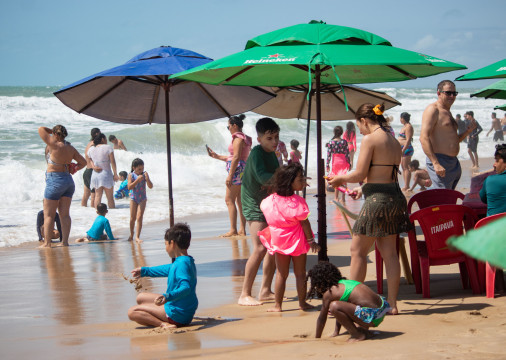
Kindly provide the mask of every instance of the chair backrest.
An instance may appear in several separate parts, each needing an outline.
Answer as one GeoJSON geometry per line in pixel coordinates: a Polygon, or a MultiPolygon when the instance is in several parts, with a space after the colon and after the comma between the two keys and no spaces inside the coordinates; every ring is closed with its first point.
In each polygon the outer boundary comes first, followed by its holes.
{"type": "Polygon", "coordinates": [[[457,204],[458,199],[464,200],[465,195],[459,191],[448,189],[431,189],[429,190],[423,191],[416,194],[411,197],[408,203],[407,209],[409,214],[413,213],[412,212],[412,207],[415,202],[418,204],[419,209],[423,209],[430,206],[448,204],[457,204]]]}
{"type": "Polygon", "coordinates": [[[505,217],[506,217],[506,211],[505,213],[501,213],[489,216],[482,219],[477,222],[475,226],[475,229],[479,228],[488,224],[500,218],[505,217]]]}
{"type": "Polygon", "coordinates": [[[451,258],[461,256],[461,252],[450,251],[446,243],[447,239],[451,236],[458,236],[464,234],[464,229],[468,230],[472,229],[477,219],[474,211],[469,207],[462,205],[436,205],[417,211],[410,215],[410,220],[413,224],[416,219],[418,221],[423,232],[426,244],[426,247],[429,258],[439,259],[444,258],[451,258]]]}

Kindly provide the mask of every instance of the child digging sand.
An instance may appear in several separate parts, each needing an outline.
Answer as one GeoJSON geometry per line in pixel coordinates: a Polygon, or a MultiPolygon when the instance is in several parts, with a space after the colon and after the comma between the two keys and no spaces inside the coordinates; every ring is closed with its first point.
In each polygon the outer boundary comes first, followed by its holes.
{"type": "Polygon", "coordinates": [[[277,272],[275,284],[275,306],[268,312],[281,312],[286,283],[290,268],[290,262],[293,261],[293,270],[296,280],[296,286],[300,310],[308,310],[314,308],[306,300],[306,255],[310,248],[314,253],[320,249],[319,245],[315,242],[314,237],[308,217],[310,213],[306,201],[294,193],[303,189],[306,185],[302,166],[298,163],[292,163],[277,169],[269,185],[272,194],[262,201],[260,206],[269,226],[258,233],[260,240],[270,254],[275,256],[275,260],[277,272]]]}
{"type": "Polygon", "coordinates": [[[118,240],[113,236],[109,221],[105,217],[108,211],[107,209],[107,205],[103,203],[99,203],[97,207],[96,211],[98,215],[93,224],[91,228],[87,232],[86,237],[80,238],[75,241],[77,242],[84,242],[102,240],[118,240]],[[106,234],[103,234],[105,230],[106,234]]]}
{"type": "Polygon", "coordinates": [[[170,258],[175,258],[174,263],[152,267],[143,267],[132,270],[133,278],[147,277],[167,277],[167,289],[165,294],[141,293],[137,296],[137,305],[130,308],[128,312],[129,319],[145,326],[168,328],[175,328],[190,324],[198,306],[198,300],[196,294],[197,275],[194,259],[187,253],[191,239],[191,232],[189,226],[185,223],[177,223],[165,232],[165,249],[170,258]]]}
{"type": "Polygon", "coordinates": [[[369,331],[369,327],[376,327],[382,322],[390,307],[385,298],[375,293],[367,286],[357,281],[352,280],[348,280],[342,276],[338,268],[329,262],[321,262],[316,265],[308,272],[308,276],[311,280],[311,287],[308,293],[308,299],[312,296],[322,296],[322,307],[317,321],[316,332],[316,338],[320,338],[324,329],[329,312],[336,317],[336,325],[335,330],[331,337],[338,336],[343,325],[351,336],[347,341],[352,342],[364,340],[372,335],[369,331]]]}
{"type": "Polygon", "coordinates": [[[420,169],[419,166],[419,162],[418,160],[414,160],[409,163],[408,167],[409,171],[413,174],[414,178],[414,182],[409,191],[413,191],[416,185],[420,185],[420,190],[426,190],[426,187],[430,187],[432,184],[428,171],[424,169],[420,169]]]}

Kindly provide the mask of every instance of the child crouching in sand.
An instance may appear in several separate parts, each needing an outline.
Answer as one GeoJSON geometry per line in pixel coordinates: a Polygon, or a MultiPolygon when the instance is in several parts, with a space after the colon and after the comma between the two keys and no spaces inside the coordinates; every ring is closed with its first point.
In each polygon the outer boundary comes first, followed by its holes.
{"type": "Polygon", "coordinates": [[[303,190],[306,185],[302,166],[298,163],[292,163],[278,168],[273,177],[270,186],[273,193],[261,202],[260,207],[269,226],[258,233],[260,240],[270,254],[275,256],[275,260],[277,272],[275,284],[275,306],[267,311],[274,312],[281,312],[286,283],[290,268],[290,262],[293,261],[293,269],[296,280],[296,286],[300,310],[308,310],[314,307],[306,302],[306,255],[310,248],[315,253],[321,248],[315,241],[308,218],[310,212],[304,199],[293,192],[303,190]]]}
{"type": "Polygon", "coordinates": [[[165,232],[165,248],[168,255],[176,260],[171,264],[149,267],[143,267],[132,270],[133,278],[146,277],[167,277],[167,290],[165,294],[141,293],[137,296],[137,305],[130,308],[128,312],[129,319],[145,326],[168,328],[175,328],[190,324],[198,306],[198,300],[196,294],[197,275],[194,259],[187,252],[191,239],[191,232],[189,226],[184,223],[177,223],[165,232]]]}
{"type": "Polygon", "coordinates": [[[101,203],[97,205],[96,211],[98,215],[93,224],[91,228],[87,232],[87,236],[82,238],[77,239],[76,242],[84,242],[102,240],[117,240],[117,238],[114,238],[109,221],[105,217],[108,211],[107,204],[101,203]]]}
{"type": "Polygon", "coordinates": [[[429,175],[428,171],[424,169],[420,169],[419,166],[419,161],[417,160],[413,160],[408,164],[408,168],[410,172],[414,175],[414,181],[412,187],[408,190],[412,192],[416,185],[420,185],[420,190],[426,190],[426,187],[428,187],[432,186],[432,182],[429,175]]]}
{"type": "Polygon", "coordinates": [[[342,276],[338,268],[329,262],[321,262],[316,265],[308,272],[308,276],[311,280],[311,287],[308,293],[308,298],[314,295],[323,295],[322,306],[317,322],[316,333],[316,338],[320,338],[326,323],[327,317],[329,312],[336,317],[336,327],[334,332],[331,336],[338,336],[342,324],[351,336],[349,342],[365,340],[370,335],[369,331],[369,327],[376,327],[382,322],[390,307],[385,298],[375,293],[367,286],[357,281],[352,280],[348,280],[342,276]],[[358,328],[354,325],[358,324],[358,328]]]}

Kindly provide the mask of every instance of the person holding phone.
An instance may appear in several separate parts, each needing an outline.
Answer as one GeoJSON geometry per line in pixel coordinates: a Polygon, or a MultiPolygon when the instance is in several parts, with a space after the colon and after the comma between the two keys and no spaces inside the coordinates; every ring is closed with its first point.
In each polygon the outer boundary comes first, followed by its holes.
{"type": "Polygon", "coordinates": [[[230,230],[220,236],[227,237],[238,235],[246,235],[245,224],[246,226],[246,220],[242,213],[241,192],[242,177],[248,156],[250,152],[252,143],[252,138],[242,133],[243,121],[245,117],[244,113],[230,118],[229,119],[227,128],[232,136],[232,141],[228,147],[229,155],[219,155],[212,150],[206,145],[207,152],[210,157],[226,162],[226,169],[228,173],[226,180],[226,190],[225,201],[228,209],[230,222],[230,230]],[[237,216],[239,212],[240,223],[239,232],[237,229],[237,216]]]}

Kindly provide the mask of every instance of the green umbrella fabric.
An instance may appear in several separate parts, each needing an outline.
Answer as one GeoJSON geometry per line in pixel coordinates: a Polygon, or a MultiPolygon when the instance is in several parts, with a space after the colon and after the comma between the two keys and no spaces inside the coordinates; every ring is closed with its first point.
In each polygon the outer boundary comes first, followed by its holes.
{"type": "Polygon", "coordinates": [[[309,64],[313,70],[315,65],[322,65],[321,84],[351,84],[401,81],[430,76],[450,71],[465,69],[465,66],[426,55],[386,45],[343,45],[329,44],[327,45],[298,45],[258,46],[214,61],[187,71],[172,75],[171,77],[217,85],[238,85],[284,87],[297,85],[308,84],[308,75],[307,71],[309,64]]]}
{"type": "MultiPolygon", "coordinates": [[[[247,42],[245,50],[217,60],[199,67],[172,75],[173,78],[218,85],[288,87],[307,84],[309,89],[314,90],[316,101],[317,167],[318,179],[318,240],[321,247],[318,260],[326,260],[326,213],[324,171],[324,161],[322,156],[321,123],[321,87],[328,84],[352,84],[385,82],[409,80],[467,68],[462,65],[414,52],[393,47],[388,40],[366,31],[313,21],[308,24],[301,24],[273,31],[256,37],[247,42]]],[[[345,107],[347,102],[344,96],[345,107]]]]}
{"type": "Polygon", "coordinates": [[[455,79],[457,81],[478,80],[481,79],[506,78],[506,58],[497,62],[474,71],[467,74],[461,76],[455,79]]]}
{"type": "Polygon", "coordinates": [[[504,105],[495,106],[494,109],[495,110],[499,109],[502,110],[506,111],[506,104],[502,104],[504,105]]]}
{"type": "Polygon", "coordinates": [[[487,99],[489,98],[500,99],[506,99],[506,79],[504,79],[496,82],[470,95],[472,97],[483,97],[487,99]]]}
{"type": "Polygon", "coordinates": [[[487,261],[492,265],[501,268],[506,268],[506,237],[503,230],[506,229],[506,217],[503,217],[484,226],[478,229],[469,231],[467,234],[461,236],[448,239],[447,244],[452,246],[465,253],[471,257],[483,261],[487,261]]]}

